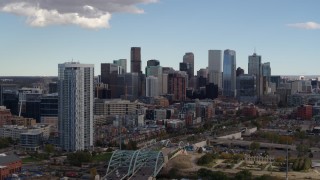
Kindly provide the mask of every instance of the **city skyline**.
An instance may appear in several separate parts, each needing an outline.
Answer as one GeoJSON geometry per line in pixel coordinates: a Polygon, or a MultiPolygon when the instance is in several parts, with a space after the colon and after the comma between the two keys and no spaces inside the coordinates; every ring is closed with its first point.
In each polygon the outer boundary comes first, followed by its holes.
{"type": "Polygon", "coordinates": [[[285,0],[280,2],[274,0],[257,2],[250,0],[239,2],[229,0],[221,2],[205,0],[200,3],[190,0],[185,1],[173,0],[135,0],[123,2],[116,8],[108,1],[105,9],[101,9],[95,0],[87,4],[78,4],[74,1],[70,1],[70,4],[84,9],[71,8],[61,2],[45,4],[40,3],[38,9],[34,8],[32,1],[15,0],[8,3],[0,2],[1,49],[0,60],[0,76],[57,76],[57,64],[72,60],[95,65],[95,74],[100,75],[100,63],[110,63],[114,60],[121,59],[128,59],[127,71],[130,71],[130,47],[141,47],[141,69],[145,68],[149,59],[158,59],[163,67],[172,67],[178,71],[179,63],[183,61],[183,56],[187,51],[194,54],[195,71],[208,66],[208,50],[217,50],[234,49],[237,54],[237,67],[242,67],[248,74],[248,57],[256,50],[257,54],[261,55],[264,62],[270,62],[272,70],[272,75],[315,75],[319,74],[315,65],[320,54],[317,50],[318,35],[320,27],[317,9],[320,2],[312,1],[285,0]],[[26,8],[31,12],[36,12],[40,9],[44,9],[47,13],[36,16],[26,12],[26,8]],[[51,18],[54,10],[62,14],[59,18],[51,18]],[[97,16],[96,19],[90,19],[87,11],[90,11],[92,16],[97,16]],[[43,17],[43,21],[39,21],[39,17],[43,17]],[[80,16],[74,17],[75,12],[80,16]],[[94,10],[97,14],[92,14],[94,10]]]}

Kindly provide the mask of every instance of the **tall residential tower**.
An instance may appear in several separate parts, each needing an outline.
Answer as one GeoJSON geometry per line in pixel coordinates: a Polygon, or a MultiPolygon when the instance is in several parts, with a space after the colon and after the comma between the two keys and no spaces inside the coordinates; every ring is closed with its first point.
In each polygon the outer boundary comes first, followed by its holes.
{"type": "Polygon", "coordinates": [[[93,145],[93,103],[94,95],[93,91],[94,69],[94,65],[88,64],[82,64],[74,62],[68,62],[70,63],[59,64],[58,67],[59,74],[58,75],[59,88],[58,93],[58,102],[59,100],[58,109],[58,127],[59,131],[60,145],[63,150],[70,151],[75,151],[79,150],[90,149],[93,145]]]}

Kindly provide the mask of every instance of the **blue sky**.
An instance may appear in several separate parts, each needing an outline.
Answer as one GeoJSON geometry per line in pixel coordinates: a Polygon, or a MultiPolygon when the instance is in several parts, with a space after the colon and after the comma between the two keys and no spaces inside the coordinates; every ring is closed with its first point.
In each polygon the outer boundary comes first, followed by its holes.
{"type": "MultiPolygon", "coordinates": [[[[95,64],[95,75],[100,74],[100,63],[111,62],[115,59],[126,58],[130,68],[130,47],[135,46],[141,47],[143,70],[148,59],[159,59],[162,66],[170,66],[177,69],[185,52],[193,52],[195,56],[195,71],[208,66],[208,49],[234,49],[237,54],[237,67],[242,67],[247,72],[248,55],[252,54],[255,47],[258,54],[262,56],[262,62],[271,62],[272,75],[315,75],[320,74],[318,68],[320,53],[319,49],[320,31],[320,18],[319,13],[320,1],[314,0],[200,0],[157,0],[117,0],[124,3],[116,6],[118,9],[109,6],[95,14],[84,13],[79,15],[90,18],[95,16],[106,21],[88,21],[71,15],[79,10],[72,5],[73,0],[69,0],[70,5],[58,4],[42,5],[50,11],[57,9],[60,14],[69,13],[68,16],[59,16],[55,19],[47,15],[45,21],[36,21],[31,7],[28,12],[22,12],[16,7],[21,3],[28,3],[29,8],[37,0],[13,0],[6,3],[0,0],[0,76],[19,76],[26,75],[57,76],[58,63],[74,60],[83,63],[95,64]],[[118,7],[130,4],[124,8],[118,8],[118,7]],[[13,1],[17,4],[10,4],[13,1]]],[[[90,4],[90,9],[98,9],[101,5],[90,4]]],[[[104,0],[112,2],[116,0],[104,0]]]]}

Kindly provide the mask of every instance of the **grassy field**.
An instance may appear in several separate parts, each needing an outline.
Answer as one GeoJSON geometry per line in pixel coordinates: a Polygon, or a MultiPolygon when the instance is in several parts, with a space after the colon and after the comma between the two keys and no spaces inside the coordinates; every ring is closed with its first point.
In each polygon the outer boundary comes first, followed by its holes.
{"type": "Polygon", "coordinates": [[[111,158],[112,154],[112,152],[108,152],[106,153],[102,153],[93,157],[93,161],[98,162],[103,161],[107,161],[111,158]]]}
{"type": "Polygon", "coordinates": [[[22,158],[22,163],[32,163],[38,162],[42,161],[33,157],[25,157],[27,158],[22,158]]]}

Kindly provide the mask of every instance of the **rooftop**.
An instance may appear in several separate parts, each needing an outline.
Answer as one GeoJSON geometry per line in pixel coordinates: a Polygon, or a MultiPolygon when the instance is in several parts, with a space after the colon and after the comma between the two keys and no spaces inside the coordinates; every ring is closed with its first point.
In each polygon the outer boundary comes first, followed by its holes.
{"type": "Polygon", "coordinates": [[[5,166],[10,163],[22,160],[15,155],[0,154],[0,166],[5,166]]]}

